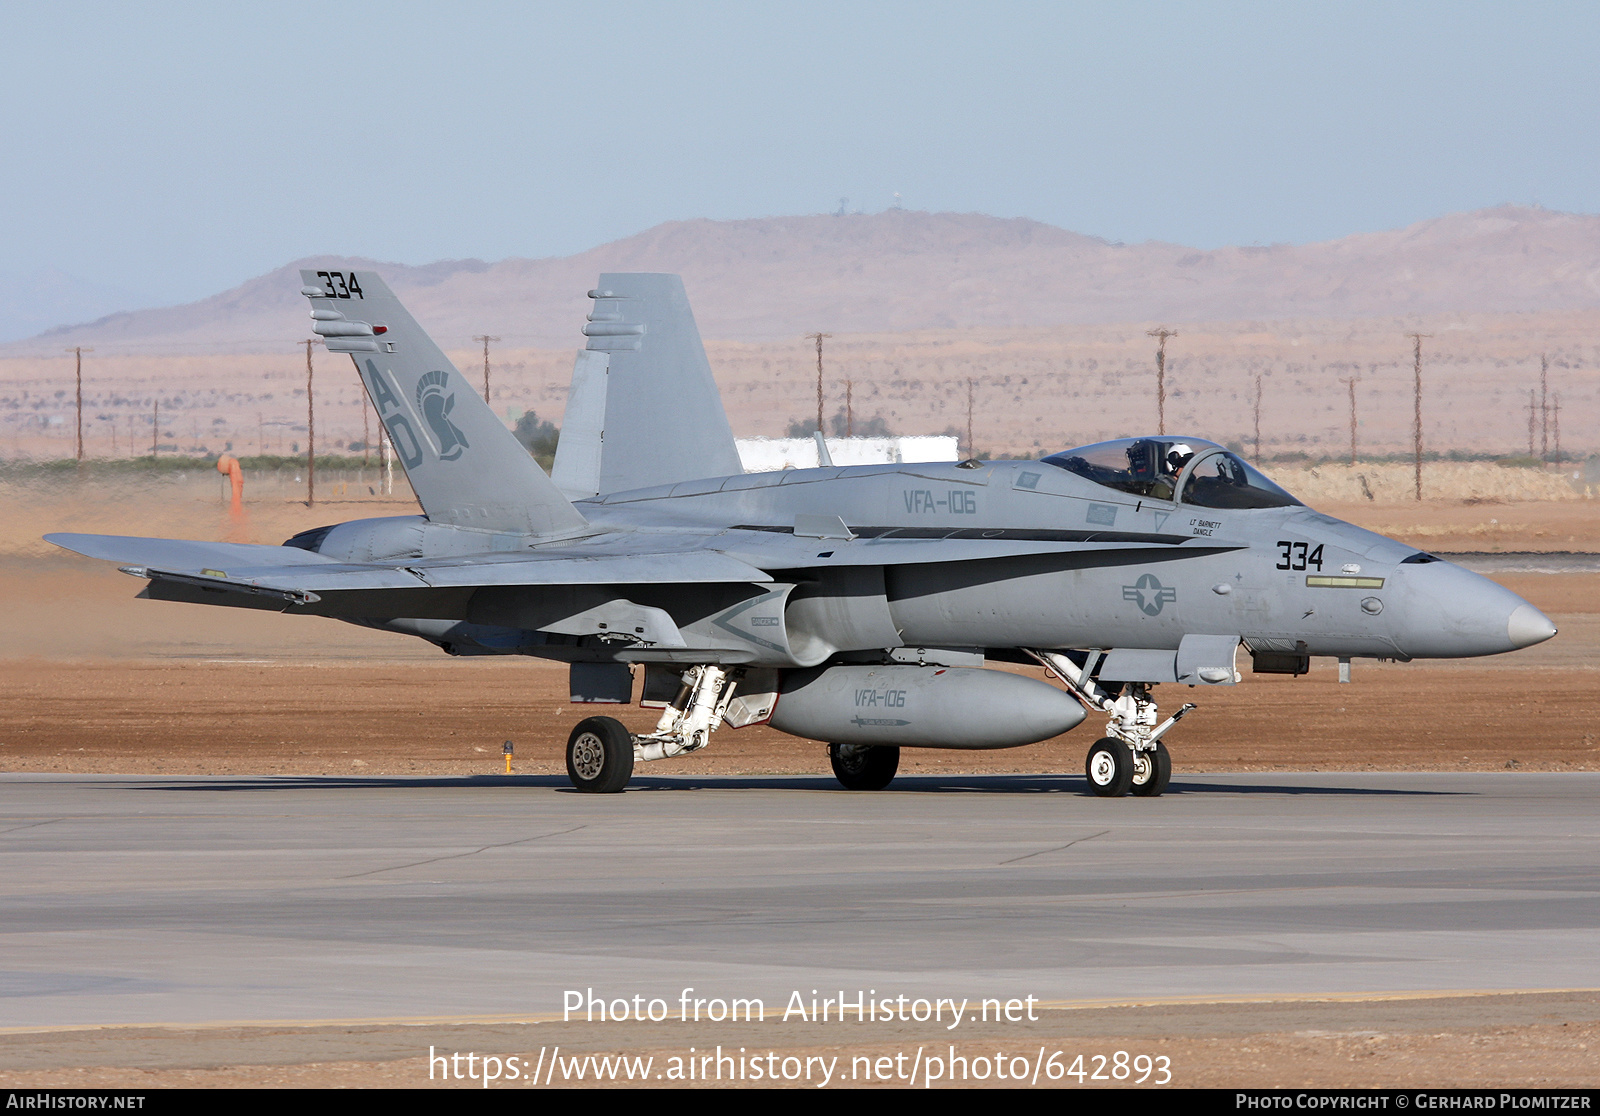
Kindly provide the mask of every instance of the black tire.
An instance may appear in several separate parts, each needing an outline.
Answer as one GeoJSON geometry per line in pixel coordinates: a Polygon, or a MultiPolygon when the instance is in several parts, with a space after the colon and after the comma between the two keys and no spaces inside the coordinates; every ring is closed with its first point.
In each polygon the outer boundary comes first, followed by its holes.
{"type": "Polygon", "coordinates": [[[1107,737],[1099,740],[1090,748],[1086,759],[1085,772],[1090,788],[1095,795],[1102,797],[1125,797],[1131,788],[1135,765],[1132,748],[1122,741],[1107,737]]]}
{"type": "Polygon", "coordinates": [[[1158,741],[1153,752],[1142,753],[1135,756],[1135,769],[1130,790],[1134,796],[1151,797],[1161,796],[1167,788],[1171,777],[1171,757],[1163,743],[1158,741]]]}
{"type": "Polygon", "coordinates": [[[835,776],[847,790],[881,790],[891,782],[897,772],[900,749],[896,746],[829,744],[829,757],[835,776]]]}
{"type": "Polygon", "coordinates": [[[566,755],[569,778],[576,789],[591,793],[617,793],[622,791],[630,780],[634,764],[634,754],[631,733],[620,721],[609,717],[592,717],[579,722],[569,736],[566,755]]]}

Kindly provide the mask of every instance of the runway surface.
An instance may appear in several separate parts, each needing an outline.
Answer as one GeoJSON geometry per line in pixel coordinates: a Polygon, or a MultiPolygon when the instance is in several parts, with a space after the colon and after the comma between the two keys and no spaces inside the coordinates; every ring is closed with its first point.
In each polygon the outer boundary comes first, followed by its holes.
{"type": "Polygon", "coordinates": [[[1026,997],[1053,1004],[1592,988],[1600,929],[1600,774],[1347,773],[1179,777],[1162,800],[1090,798],[1080,777],[917,776],[877,794],[839,792],[832,781],[806,777],[679,779],[646,774],[623,796],[580,796],[556,778],[183,778],[0,775],[0,1027],[38,1029],[104,1024],[548,1018],[561,1012],[565,990],[649,999],[761,997],[774,1012],[791,994],[1026,997]]]}

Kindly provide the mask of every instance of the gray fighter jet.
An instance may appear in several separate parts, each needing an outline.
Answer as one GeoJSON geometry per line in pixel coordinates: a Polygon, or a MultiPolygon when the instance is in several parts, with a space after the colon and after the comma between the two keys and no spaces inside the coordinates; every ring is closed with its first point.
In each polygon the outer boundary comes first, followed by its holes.
{"type": "Polygon", "coordinates": [[[1489,655],[1531,646],[1556,634],[1548,617],[1510,591],[1444,560],[1309,509],[1234,453],[1197,437],[1127,437],[1028,461],[831,467],[799,470],[745,474],[681,283],[675,275],[605,274],[594,291],[552,475],[543,472],[374,273],[302,272],[315,329],[332,351],[350,354],[424,511],[309,530],[278,547],[57,533],[50,541],[149,580],[141,597],[328,617],[425,639],[454,655],[528,655],[568,662],[574,701],[631,702],[639,670],[641,704],[662,709],[654,731],[636,735],[610,716],[583,719],[567,742],[568,775],[581,791],[622,791],[636,764],[703,749],[716,727],[760,724],[828,744],[834,773],[847,788],[881,789],[894,777],[901,747],[1004,748],[1050,739],[1101,713],[1107,730],[1087,751],[1088,784],[1098,796],[1161,795],[1172,773],[1164,736],[1192,704],[1159,721],[1153,690],[1160,684],[1202,688],[1235,685],[1241,644],[1257,673],[1305,674],[1312,656],[1401,660],[1489,655]],[[1042,667],[1060,686],[988,663],[1042,667]]]}

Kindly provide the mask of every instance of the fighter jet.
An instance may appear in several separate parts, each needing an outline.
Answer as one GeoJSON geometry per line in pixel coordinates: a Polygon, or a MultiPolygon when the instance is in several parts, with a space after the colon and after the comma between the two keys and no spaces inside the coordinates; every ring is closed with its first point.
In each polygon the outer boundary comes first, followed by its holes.
{"type": "Polygon", "coordinates": [[[1525,648],[1557,633],[1547,616],[1508,590],[1440,558],[1312,510],[1222,445],[1192,437],[1126,437],[1031,460],[833,467],[819,438],[823,467],[745,474],[681,281],[675,275],[601,274],[577,358],[557,458],[547,476],[373,272],[302,271],[302,292],[328,349],[350,355],[420,503],[423,514],[358,520],[308,531],[275,546],[70,534],[48,540],[148,581],[140,597],[320,616],[425,639],[452,655],[524,655],[568,662],[574,702],[640,702],[662,711],[653,731],[635,734],[612,716],[587,717],[571,733],[565,754],[572,785],[585,792],[621,792],[638,764],[702,750],[718,727],[760,724],[827,744],[834,773],[847,789],[882,789],[895,777],[901,747],[985,749],[1026,745],[1067,733],[1092,713],[1106,718],[1105,733],[1086,750],[1087,785],[1101,797],[1162,795],[1173,769],[1164,738],[1193,702],[1161,721],[1154,693],[1159,685],[1200,689],[1236,685],[1241,646],[1256,673],[1305,674],[1312,656],[1398,660],[1484,656],[1525,648]]]}

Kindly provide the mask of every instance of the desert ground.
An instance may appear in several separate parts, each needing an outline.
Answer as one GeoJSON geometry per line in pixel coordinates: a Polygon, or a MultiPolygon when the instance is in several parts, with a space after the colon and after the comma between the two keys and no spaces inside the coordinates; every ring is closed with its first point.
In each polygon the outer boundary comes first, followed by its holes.
{"type": "MultiPolygon", "coordinates": [[[[133,600],[141,583],[37,541],[49,529],[272,541],[329,521],[413,510],[408,501],[368,495],[348,480],[343,494],[313,507],[264,485],[250,492],[245,521],[229,518],[215,474],[194,473],[147,483],[73,477],[51,485],[7,483],[0,495],[0,571],[7,605],[0,613],[0,770],[12,772],[495,776],[504,771],[501,743],[514,741],[516,774],[561,774],[565,734],[594,708],[567,704],[565,669],[536,661],[452,659],[423,644],[330,621],[133,600]]],[[[1496,661],[1432,664],[1356,664],[1353,684],[1339,685],[1333,663],[1318,661],[1306,678],[1255,677],[1204,702],[1168,739],[1179,772],[1277,770],[1594,770],[1600,767],[1600,573],[1498,573],[1494,577],[1552,615],[1562,633],[1549,643],[1496,661]]],[[[1593,1085],[1600,995],[1581,990],[1554,994],[1322,1005],[1111,1005],[1049,1014],[1038,1035],[1137,1043],[1183,1059],[1189,1085],[1593,1085]]],[[[149,1088],[186,1085],[411,1086],[419,1077],[402,1028],[346,1026],[371,1055],[334,1064],[316,1061],[320,1028],[216,1029],[108,1028],[65,1033],[0,1035],[0,1086],[149,1088]]],[[[1488,496],[1316,501],[1329,512],[1439,552],[1600,552],[1600,513],[1570,486],[1549,498],[1511,500],[1488,496]]],[[[757,728],[721,731],[707,750],[649,772],[688,780],[725,774],[826,773],[823,746],[757,728]]],[[[907,751],[901,770],[912,774],[1078,771],[1087,734],[994,753],[907,751]]],[[[559,1039],[553,1023],[463,1025],[464,1044],[535,1024],[559,1039]]],[[[653,719],[648,710],[608,708],[637,729],[653,719]]]]}

